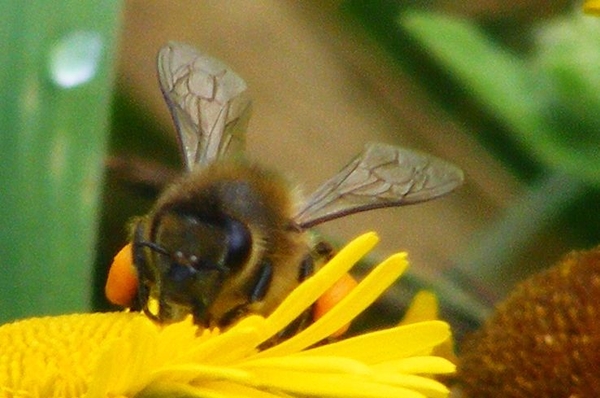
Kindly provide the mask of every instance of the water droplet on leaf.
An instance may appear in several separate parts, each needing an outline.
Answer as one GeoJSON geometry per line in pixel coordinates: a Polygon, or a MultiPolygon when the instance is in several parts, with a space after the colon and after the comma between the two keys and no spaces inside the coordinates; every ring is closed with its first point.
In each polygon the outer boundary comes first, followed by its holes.
{"type": "Polygon", "coordinates": [[[68,35],[57,43],[52,49],[50,55],[50,74],[53,82],[61,87],[66,88],[76,87],[89,81],[96,75],[101,58],[103,47],[103,42],[100,34],[96,32],[86,31],[77,31],[68,35]]]}

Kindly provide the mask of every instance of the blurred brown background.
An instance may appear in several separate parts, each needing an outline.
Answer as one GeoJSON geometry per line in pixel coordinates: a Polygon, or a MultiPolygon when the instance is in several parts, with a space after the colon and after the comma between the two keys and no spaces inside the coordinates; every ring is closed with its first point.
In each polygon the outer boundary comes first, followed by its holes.
{"type": "MultiPolygon", "coordinates": [[[[134,106],[159,121],[160,129],[173,140],[174,130],[156,80],[155,57],[158,49],[168,40],[186,42],[224,61],[247,81],[254,102],[248,137],[248,156],[285,172],[309,193],[359,152],[366,141],[378,141],[416,148],[453,162],[465,170],[466,184],[456,192],[439,200],[416,206],[368,212],[329,223],[319,230],[343,241],[369,230],[375,230],[382,236],[376,257],[403,250],[410,252],[411,272],[427,283],[440,284],[441,271],[450,268],[477,241],[476,237],[494,223],[502,213],[523,195],[524,186],[476,140],[478,132],[470,130],[435,103],[424,89],[401,69],[368,33],[351,16],[339,11],[339,1],[309,2],[257,0],[253,1],[153,1],[132,0],[125,2],[124,27],[121,38],[118,77],[118,88],[134,106]]],[[[526,24],[564,8],[565,2],[513,2],[479,1],[460,3],[440,1],[430,3],[437,10],[487,21],[519,20],[526,24]]],[[[534,263],[543,268],[568,249],[569,238],[541,232],[516,258],[517,270],[521,263],[534,263]]],[[[519,39],[517,31],[508,40],[519,39]]],[[[522,276],[517,273],[508,283],[522,276]]]]}

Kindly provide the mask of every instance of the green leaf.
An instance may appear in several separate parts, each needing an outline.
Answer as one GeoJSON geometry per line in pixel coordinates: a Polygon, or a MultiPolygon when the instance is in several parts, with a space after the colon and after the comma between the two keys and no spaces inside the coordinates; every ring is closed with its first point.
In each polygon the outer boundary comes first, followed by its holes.
{"type": "Polygon", "coordinates": [[[412,12],[401,15],[400,24],[427,49],[431,56],[436,59],[464,85],[470,94],[500,120],[513,130],[526,133],[543,128],[543,121],[540,117],[540,107],[537,87],[539,80],[534,73],[528,70],[524,61],[515,55],[500,47],[483,33],[479,28],[468,21],[436,14],[420,12],[412,12]]]}
{"type": "Polygon", "coordinates": [[[0,197],[0,322],[26,316],[88,310],[90,303],[92,268],[97,227],[98,204],[109,117],[109,108],[114,77],[114,59],[121,5],[120,1],[84,2],[68,0],[50,2],[39,0],[24,2],[3,2],[0,6],[0,29],[3,46],[0,71],[1,87],[0,109],[2,142],[0,146],[0,166],[2,193],[0,197]]]}

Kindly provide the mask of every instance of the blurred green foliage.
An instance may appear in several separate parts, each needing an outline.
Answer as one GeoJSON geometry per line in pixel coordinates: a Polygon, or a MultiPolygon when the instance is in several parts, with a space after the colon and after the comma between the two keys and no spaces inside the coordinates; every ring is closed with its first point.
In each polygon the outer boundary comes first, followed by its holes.
{"type": "Polygon", "coordinates": [[[0,120],[2,139],[0,146],[0,168],[2,188],[0,204],[0,322],[26,316],[89,310],[90,301],[99,196],[109,120],[117,34],[119,30],[121,5],[120,1],[86,2],[63,0],[51,2],[38,0],[25,2],[0,2],[0,28],[3,50],[0,54],[0,79],[1,83],[0,120]]]}
{"type": "Polygon", "coordinates": [[[552,16],[539,16],[535,22],[511,16],[510,7],[502,8],[506,12],[503,16],[490,15],[477,19],[432,12],[437,3],[401,2],[382,0],[366,2],[351,0],[344,3],[344,10],[366,29],[391,56],[404,73],[409,73],[453,120],[463,125],[525,185],[521,197],[497,215],[493,224],[471,237],[471,244],[455,257],[436,287],[449,320],[469,323],[482,321],[479,303],[489,308],[516,281],[543,265],[515,261],[518,251],[535,243],[535,237],[544,231],[558,231],[555,236],[569,246],[586,247],[600,242],[600,213],[595,210],[600,197],[600,158],[597,154],[600,143],[600,45],[600,19],[583,16],[577,8],[552,16]]]}
{"type": "Polygon", "coordinates": [[[444,68],[452,74],[475,100],[502,123],[515,140],[542,163],[551,169],[568,173],[573,177],[594,185],[600,185],[600,160],[597,149],[600,145],[600,119],[597,114],[600,107],[600,21],[575,13],[540,24],[533,32],[534,44],[532,52],[526,56],[515,54],[493,40],[472,22],[430,13],[414,12],[401,15],[398,23],[425,47],[431,56],[444,68]]]}

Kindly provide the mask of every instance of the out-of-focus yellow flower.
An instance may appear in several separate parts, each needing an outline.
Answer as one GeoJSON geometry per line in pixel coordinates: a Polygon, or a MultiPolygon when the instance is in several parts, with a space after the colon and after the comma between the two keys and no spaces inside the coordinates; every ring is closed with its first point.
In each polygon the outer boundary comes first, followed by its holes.
{"type": "MultiPolygon", "coordinates": [[[[436,295],[429,291],[424,290],[417,293],[413,299],[407,311],[399,325],[407,325],[415,323],[439,319],[439,310],[438,301],[436,295]]],[[[436,347],[432,353],[433,355],[442,357],[447,359],[454,363],[458,362],[454,349],[454,341],[451,337],[436,347]]]]}
{"type": "Polygon", "coordinates": [[[353,241],[323,268],[293,291],[274,313],[266,318],[253,314],[224,332],[215,329],[200,330],[189,320],[166,326],[157,325],[140,313],[81,314],[23,320],[0,327],[0,396],[7,397],[187,397],[284,397],[307,396],[336,397],[446,397],[448,389],[431,376],[454,372],[454,365],[446,359],[431,355],[432,349],[450,338],[449,325],[440,321],[424,321],[373,332],[310,348],[353,319],[399,277],[407,265],[405,253],[393,255],[374,269],[351,293],[324,316],[295,336],[267,349],[260,349],[261,344],[276,334],[304,311],[376,244],[377,236],[370,232],[353,241]]]}
{"type": "Polygon", "coordinates": [[[432,292],[424,290],[417,293],[403,318],[400,323],[400,325],[405,325],[419,322],[439,319],[439,314],[437,298],[432,292]]]}
{"type": "Polygon", "coordinates": [[[600,0],[586,0],[583,6],[584,12],[593,15],[600,16],[600,0]]]}

